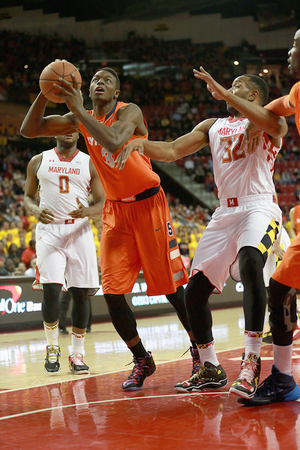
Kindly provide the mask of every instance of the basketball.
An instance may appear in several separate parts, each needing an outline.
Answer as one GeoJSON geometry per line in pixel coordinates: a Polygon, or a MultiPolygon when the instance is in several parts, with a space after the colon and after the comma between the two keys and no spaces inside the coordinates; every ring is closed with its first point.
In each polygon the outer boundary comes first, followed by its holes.
{"type": "Polygon", "coordinates": [[[79,90],[82,84],[82,79],[79,70],[71,63],[65,60],[59,60],[51,63],[44,68],[40,75],[39,84],[41,91],[45,97],[55,103],[64,103],[65,101],[62,97],[58,97],[53,94],[60,94],[61,92],[59,89],[54,87],[53,84],[54,83],[61,85],[59,78],[62,78],[73,84],[73,80],[71,76],[73,73],[77,79],[79,90]]]}

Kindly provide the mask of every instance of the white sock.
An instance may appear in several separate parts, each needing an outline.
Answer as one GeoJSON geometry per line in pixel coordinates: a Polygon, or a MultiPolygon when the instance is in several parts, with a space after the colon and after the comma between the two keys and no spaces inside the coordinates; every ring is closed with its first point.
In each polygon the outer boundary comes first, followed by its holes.
{"type": "Polygon", "coordinates": [[[45,332],[46,339],[47,341],[47,345],[54,345],[58,346],[58,321],[57,324],[51,327],[47,326],[44,321],[43,323],[45,332]]]}
{"type": "Polygon", "coordinates": [[[218,366],[219,362],[217,358],[215,350],[214,341],[209,342],[211,343],[197,345],[198,351],[199,351],[200,359],[202,366],[207,361],[214,365],[214,366],[218,366]]]}
{"type": "Polygon", "coordinates": [[[79,353],[83,355],[84,351],[84,342],[86,334],[87,333],[82,334],[78,334],[72,331],[72,339],[71,350],[71,354],[75,353],[79,353]]]}
{"type": "Polygon", "coordinates": [[[245,360],[249,353],[253,353],[258,357],[259,357],[262,343],[262,340],[263,332],[247,331],[245,329],[245,360]]]}
{"type": "Polygon", "coordinates": [[[275,367],[281,372],[286,374],[292,376],[292,354],[293,344],[291,344],[287,346],[280,346],[273,344],[273,358],[275,367]]]}

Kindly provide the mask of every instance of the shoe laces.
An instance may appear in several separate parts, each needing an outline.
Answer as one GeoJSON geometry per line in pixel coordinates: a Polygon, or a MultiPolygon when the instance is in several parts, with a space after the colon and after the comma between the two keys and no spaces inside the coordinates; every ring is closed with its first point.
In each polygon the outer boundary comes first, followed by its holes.
{"type": "Polygon", "coordinates": [[[54,363],[57,362],[59,355],[59,348],[55,348],[54,346],[49,346],[51,347],[47,347],[47,358],[50,363],[54,363]]]}
{"type": "Polygon", "coordinates": [[[77,353],[76,354],[70,355],[71,362],[75,365],[77,366],[81,366],[85,365],[83,361],[83,356],[81,354],[77,353]]]}
{"type": "Polygon", "coordinates": [[[257,365],[257,361],[256,359],[252,357],[253,358],[248,358],[244,360],[242,364],[242,368],[240,373],[239,378],[247,381],[247,383],[251,384],[255,375],[255,373],[257,365]]]}
{"type": "Polygon", "coordinates": [[[143,370],[145,369],[146,365],[146,357],[142,358],[138,358],[134,356],[133,359],[132,363],[134,363],[135,364],[132,370],[132,372],[128,378],[131,379],[135,378],[139,376],[143,375],[143,370]]]}
{"type": "Polygon", "coordinates": [[[202,366],[200,366],[198,371],[190,378],[190,381],[196,381],[202,378],[203,378],[203,374],[205,373],[206,367],[202,366]]]}

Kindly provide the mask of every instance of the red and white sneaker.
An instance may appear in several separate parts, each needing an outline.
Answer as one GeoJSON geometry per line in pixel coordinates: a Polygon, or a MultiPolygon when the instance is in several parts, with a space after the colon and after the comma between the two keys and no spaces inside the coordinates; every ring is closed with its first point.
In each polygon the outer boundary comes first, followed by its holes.
{"type": "Polygon", "coordinates": [[[83,355],[79,353],[74,353],[69,356],[69,367],[70,371],[74,374],[89,374],[89,367],[84,363],[83,359],[83,355]]]}
{"type": "Polygon", "coordinates": [[[241,371],[238,378],[232,385],[229,391],[241,397],[249,399],[255,396],[258,385],[261,366],[261,360],[257,355],[253,353],[248,353],[246,360],[244,352],[241,365],[241,371]]]}

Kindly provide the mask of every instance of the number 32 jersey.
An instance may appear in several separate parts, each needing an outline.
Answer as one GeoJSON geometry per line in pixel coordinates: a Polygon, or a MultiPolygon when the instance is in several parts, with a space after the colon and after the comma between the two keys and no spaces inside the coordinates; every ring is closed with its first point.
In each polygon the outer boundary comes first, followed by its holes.
{"type": "Polygon", "coordinates": [[[275,147],[266,133],[263,133],[255,152],[251,154],[248,153],[247,144],[241,151],[241,144],[248,119],[244,118],[235,119],[230,117],[216,120],[209,130],[209,143],[211,150],[213,162],[214,177],[218,192],[219,199],[224,199],[262,194],[275,194],[275,189],[273,181],[274,165],[275,159],[281,147],[275,147]]]}
{"type": "MultiPolygon", "coordinates": [[[[58,224],[71,222],[72,218],[67,213],[78,208],[76,198],[78,197],[80,201],[84,206],[88,207],[88,198],[90,190],[91,177],[90,170],[90,157],[86,154],[78,150],[73,155],[66,159],[60,155],[56,148],[42,152],[42,157],[40,165],[37,171],[37,175],[39,182],[40,207],[50,209],[56,218],[52,223],[58,224]]],[[[75,219],[79,221],[84,219],[75,219]]]]}

